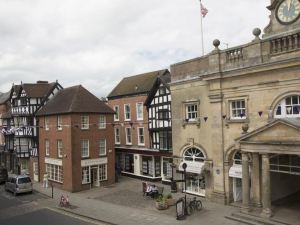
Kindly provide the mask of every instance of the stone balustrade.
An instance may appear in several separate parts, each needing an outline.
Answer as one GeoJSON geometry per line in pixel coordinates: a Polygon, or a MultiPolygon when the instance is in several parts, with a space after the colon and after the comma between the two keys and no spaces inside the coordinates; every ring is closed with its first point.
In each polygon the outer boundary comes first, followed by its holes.
{"type": "Polygon", "coordinates": [[[300,32],[298,33],[270,40],[270,51],[271,55],[283,53],[299,49],[300,47],[300,32]]]}

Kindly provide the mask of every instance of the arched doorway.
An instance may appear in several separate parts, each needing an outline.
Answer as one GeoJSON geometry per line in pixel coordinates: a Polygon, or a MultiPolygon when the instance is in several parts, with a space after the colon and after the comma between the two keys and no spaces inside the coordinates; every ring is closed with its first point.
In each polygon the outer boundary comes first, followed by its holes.
{"type": "Polygon", "coordinates": [[[205,190],[206,186],[205,177],[202,170],[204,165],[205,155],[199,148],[191,147],[186,149],[183,153],[183,161],[179,166],[179,170],[183,172],[182,166],[183,162],[187,164],[186,173],[186,192],[189,193],[202,196],[205,196],[205,190]]]}
{"type": "Polygon", "coordinates": [[[236,202],[241,202],[242,200],[242,158],[241,153],[242,152],[238,151],[234,154],[232,161],[233,161],[233,165],[230,167],[229,172],[229,176],[232,180],[232,191],[233,201],[236,202]]]}

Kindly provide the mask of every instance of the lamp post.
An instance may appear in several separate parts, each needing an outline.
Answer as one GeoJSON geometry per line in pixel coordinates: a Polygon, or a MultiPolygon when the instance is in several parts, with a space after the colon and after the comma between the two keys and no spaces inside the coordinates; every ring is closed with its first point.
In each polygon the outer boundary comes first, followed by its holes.
{"type": "Polygon", "coordinates": [[[184,212],[186,216],[187,214],[187,206],[186,191],[186,171],[187,165],[188,164],[184,163],[183,162],[182,167],[184,171],[184,184],[185,196],[184,200],[185,198],[184,212]]]}

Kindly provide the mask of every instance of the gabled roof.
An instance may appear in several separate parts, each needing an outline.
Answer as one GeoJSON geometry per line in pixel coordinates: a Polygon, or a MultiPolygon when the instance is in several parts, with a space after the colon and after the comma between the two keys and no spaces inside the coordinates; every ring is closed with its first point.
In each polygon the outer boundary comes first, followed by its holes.
{"type": "Polygon", "coordinates": [[[1,93],[0,96],[0,104],[3,104],[10,100],[10,97],[11,91],[9,91],[5,93],[1,93]]]}
{"type": "Polygon", "coordinates": [[[137,75],[123,78],[120,83],[116,86],[108,96],[108,100],[109,99],[125,96],[128,96],[147,93],[151,90],[156,81],[156,78],[161,76],[165,74],[169,70],[165,69],[163,70],[155,71],[147,73],[137,75]]]}
{"type": "Polygon", "coordinates": [[[169,71],[168,70],[161,76],[156,78],[156,82],[155,83],[150,91],[150,92],[146,100],[144,105],[148,106],[151,102],[160,86],[162,83],[169,91],[170,89],[169,84],[171,81],[171,75],[169,71]]]}
{"type": "Polygon", "coordinates": [[[80,85],[77,86],[75,86],[63,89],[58,92],[38,111],[37,116],[50,115],[64,114],[73,113],[93,113],[112,114],[115,112],[106,104],[80,85]]]}
{"type": "Polygon", "coordinates": [[[44,81],[39,81],[36,83],[26,83],[19,85],[14,85],[13,88],[13,92],[15,92],[17,96],[21,96],[20,95],[23,89],[28,97],[33,98],[41,98],[45,97],[54,89],[56,85],[60,85],[56,82],[49,83],[44,81]]]}
{"type": "MultiPolygon", "coordinates": [[[[275,119],[269,123],[246,134],[236,139],[235,140],[239,142],[246,142],[250,140],[255,140],[259,138],[267,140],[268,139],[272,139],[273,142],[281,142],[285,139],[292,139],[294,138],[292,134],[296,134],[292,131],[297,131],[298,134],[300,134],[300,118],[283,118],[279,119],[275,119]],[[285,132],[285,135],[278,136],[274,136],[272,129],[274,130],[277,125],[283,125],[292,129],[291,135],[288,134],[287,131],[283,130],[280,132],[285,132]]],[[[277,131],[277,135],[281,135],[278,132],[280,131],[277,131]]],[[[300,141],[298,140],[294,140],[298,142],[300,141]]]]}

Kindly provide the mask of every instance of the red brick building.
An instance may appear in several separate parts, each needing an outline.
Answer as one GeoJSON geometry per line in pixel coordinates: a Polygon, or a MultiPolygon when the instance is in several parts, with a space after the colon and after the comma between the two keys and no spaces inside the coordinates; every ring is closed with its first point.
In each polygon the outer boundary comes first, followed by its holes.
{"type": "Polygon", "coordinates": [[[114,183],[115,179],[115,159],[113,133],[113,116],[114,112],[108,105],[101,101],[80,85],[64,89],[58,92],[37,114],[39,121],[39,156],[40,178],[47,172],[49,180],[56,186],[67,191],[74,192],[109,184],[114,183]]]}
{"type": "Polygon", "coordinates": [[[168,151],[163,151],[153,148],[153,144],[149,134],[149,125],[147,108],[145,105],[146,100],[154,87],[156,86],[158,78],[169,74],[169,70],[161,70],[143,74],[127,77],[122,80],[112,91],[108,96],[108,104],[116,113],[114,117],[115,146],[117,166],[121,168],[123,175],[134,177],[138,177],[147,180],[162,180],[163,167],[162,158],[172,156],[172,152],[168,151]]]}

